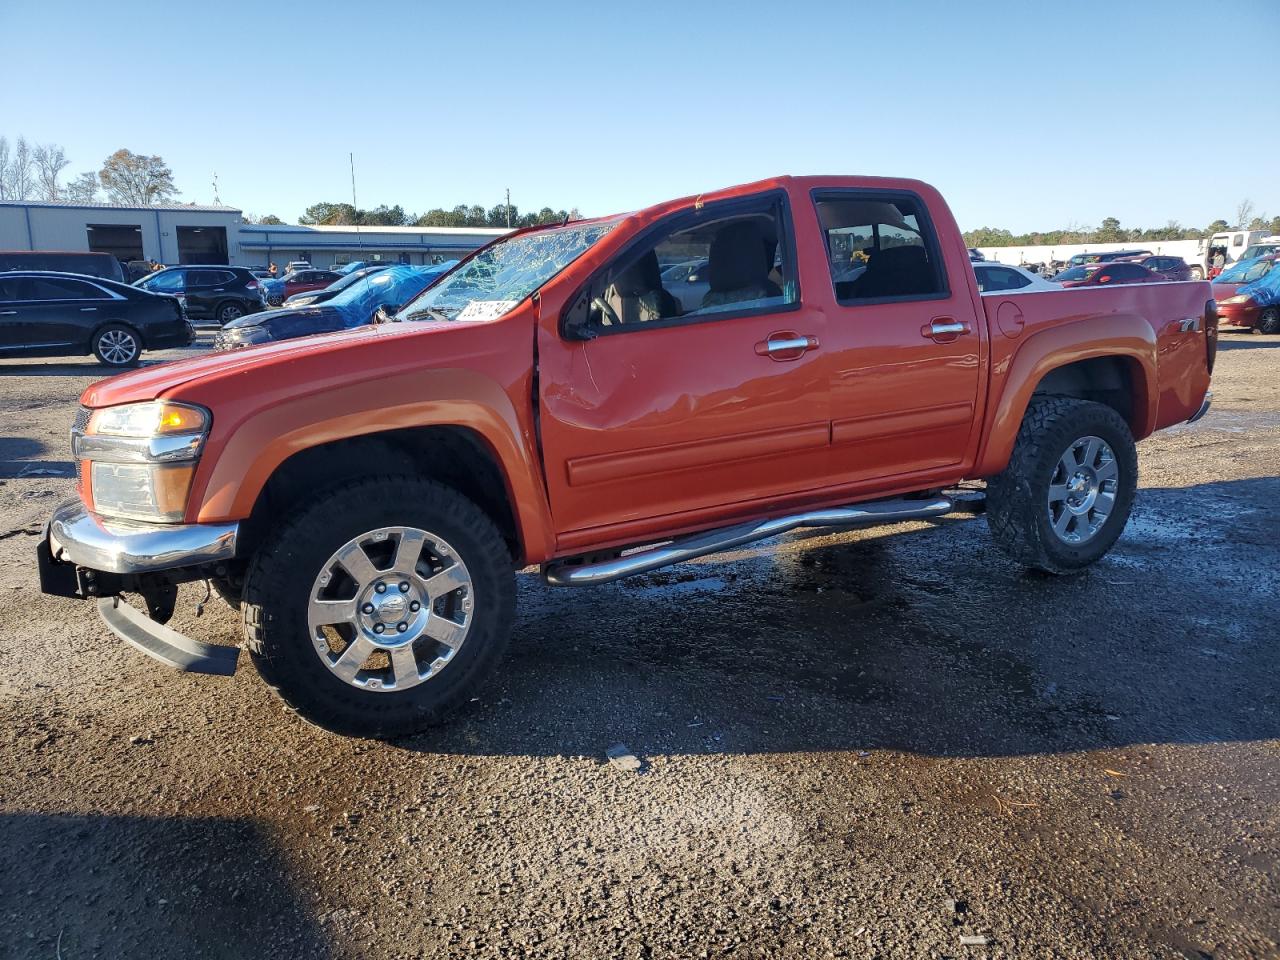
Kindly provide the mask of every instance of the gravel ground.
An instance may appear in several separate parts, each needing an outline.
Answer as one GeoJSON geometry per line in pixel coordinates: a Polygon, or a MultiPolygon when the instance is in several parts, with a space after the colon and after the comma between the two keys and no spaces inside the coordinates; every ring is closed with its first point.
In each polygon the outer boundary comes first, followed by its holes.
{"type": "MultiPolygon", "coordinates": [[[[1080,579],[1058,580],[1022,573],[995,551],[980,517],[833,536],[798,536],[590,591],[554,590],[523,574],[516,642],[501,675],[446,729],[393,744],[334,738],[285,714],[246,662],[231,680],[175,674],[109,637],[87,605],[38,595],[33,550],[41,523],[72,487],[66,438],[79,391],[102,373],[92,361],[0,364],[0,956],[37,958],[546,956],[551,957],[1274,957],[1280,954],[1280,764],[1276,633],[1280,560],[1280,337],[1223,336],[1213,410],[1201,423],[1165,432],[1141,445],[1142,486],[1130,527],[1113,554],[1080,579]],[[622,741],[644,762],[639,773],[609,765],[604,750],[622,741]]],[[[236,616],[216,600],[196,619],[198,589],[185,587],[174,625],[199,638],[236,643],[236,616]]]]}

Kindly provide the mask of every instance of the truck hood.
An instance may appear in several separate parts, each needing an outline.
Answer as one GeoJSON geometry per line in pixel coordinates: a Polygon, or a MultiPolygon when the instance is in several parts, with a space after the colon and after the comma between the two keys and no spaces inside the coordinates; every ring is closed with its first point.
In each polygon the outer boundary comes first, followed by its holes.
{"type": "Polygon", "coordinates": [[[308,355],[348,349],[371,339],[389,336],[420,336],[455,324],[415,322],[411,324],[368,325],[349,330],[251,347],[241,350],[213,353],[194,358],[162,363],[118,375],[90,385],[81,396],[81,404],[91,408],[159,399],[194,381],[215,377],[220,378],[239,369],[266,367],[282,367],[308,355]]]}

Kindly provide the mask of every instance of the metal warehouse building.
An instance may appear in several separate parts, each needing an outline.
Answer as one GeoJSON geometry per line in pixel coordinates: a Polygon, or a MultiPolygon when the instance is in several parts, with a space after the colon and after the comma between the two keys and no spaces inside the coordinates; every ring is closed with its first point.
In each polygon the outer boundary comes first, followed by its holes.
{"type": "Polygon", "coordinates": [[[321,268],[357,260],[386,260],[422,265],[460,257],[507,231],[489,228],[268,226],[245,223],[240,209],[219,206],[175,205],[137,207],[111,204],[86,205],[60,202],[0,201],[0,250],[52,250],[106,252],[123,261],[152,260],[167,264],[191,263],[266,264],[274,260],[282,269],[290,260],[306,260],[321,268]]]}

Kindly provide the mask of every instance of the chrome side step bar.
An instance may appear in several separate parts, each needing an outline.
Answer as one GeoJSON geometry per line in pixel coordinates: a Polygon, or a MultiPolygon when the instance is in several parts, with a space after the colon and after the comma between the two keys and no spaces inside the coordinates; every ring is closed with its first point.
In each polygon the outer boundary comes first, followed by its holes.
{"type": "Polygon", "coordinates": [[[867,502],[850,506],[816,510],[762,521],[735,525],[681,538],[666,544],[616,558],[595,562],[555,561],[544,568],[543,575],[547,582],[559,586],[573,586],[602,584],[728,549],[804,527],[857,527],[936,517],[951,513],[955,506],[950,498],[940,496],[918,500],[899,499],[867,502]]]}

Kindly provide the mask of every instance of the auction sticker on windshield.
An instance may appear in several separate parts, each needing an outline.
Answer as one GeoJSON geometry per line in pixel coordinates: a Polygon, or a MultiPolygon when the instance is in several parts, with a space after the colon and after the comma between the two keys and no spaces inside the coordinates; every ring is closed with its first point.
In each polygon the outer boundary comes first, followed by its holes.
{"type": "Polygon", "coordinates": [[[454,318],[458,321],[483,321],[495,319],[503,315],[515,306],[520,301],[516,300],[473,300],[454,318]]]}

